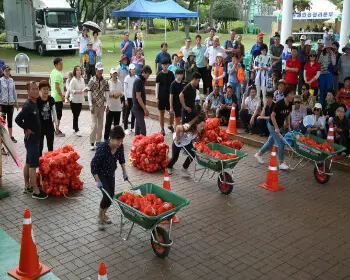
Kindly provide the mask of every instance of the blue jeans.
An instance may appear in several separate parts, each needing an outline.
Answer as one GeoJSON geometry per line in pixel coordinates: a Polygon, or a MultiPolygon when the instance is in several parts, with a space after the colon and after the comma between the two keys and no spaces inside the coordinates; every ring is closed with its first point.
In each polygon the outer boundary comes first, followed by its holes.
{"type": "Polygon", "coordinates": [[[236,112],[240,112],[241,102],[241,84],[239,83],[228,83],[232,86],[233,92],[234,93],[235,93],[237,98],[236,111],[236,112]]]}
{"type": "Polygon", "coordinates": [[[283,140],[278,133],[275,132],[274,126],[269,123],[271,122],[267,122],[267,127],[270,133],[270,135],[268,138],[268,139],[263,146],[259,151],[259,152],[261,155],[265,153],[266,151],[271,149],[274,144],[278,145],[277,146],[277,150],[278,158],[281,164],[284,160],[284,146],[285,144],[283,140]]]}
{"type": "Polygon", "coordinates": [[[319,95],[319,99],[318,97],[319,102],[323,105],[325,101],[325,97],[328,89],[333,89],[333,75],[330,73],[326,73],[328,74],[321,74],[319,78],[319,90],[320,88],[319,95]]]}

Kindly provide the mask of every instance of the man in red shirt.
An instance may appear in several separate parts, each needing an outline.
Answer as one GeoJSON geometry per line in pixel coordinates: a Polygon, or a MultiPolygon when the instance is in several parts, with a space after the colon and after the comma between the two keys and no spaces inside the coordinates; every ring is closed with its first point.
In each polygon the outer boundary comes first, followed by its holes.
{"type": "Polygon", "coordinates": [[[298,54],[298,50],[296,46],[291,47],[291,51],[292,57],[286,60],[286,69],[285,67],[286,73],[286,81],[287,85],[292,86],[295,90],[298,83],[298,76],[301,65],[301,61],[299,60],[297,56],[298,54]]]}
{"type": "Polygon", "coordinates": [[[318,88],[319,84],[318,81],[320,74],[321,69],[321,65],[317,62],[316,57],[317,59],[317,54],[315,50],[311,50],[309,56],[309,58],[304,68],[304,74],[303,72],[305,83],[307,84],[311,87],[310,88],[314,90],[314,96],[318,96],[318,88]]]}

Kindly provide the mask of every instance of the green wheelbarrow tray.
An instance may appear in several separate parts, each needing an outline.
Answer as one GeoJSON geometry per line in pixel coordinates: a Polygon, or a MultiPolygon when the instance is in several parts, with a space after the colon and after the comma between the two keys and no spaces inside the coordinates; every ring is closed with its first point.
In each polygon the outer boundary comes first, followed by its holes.
{"type": "Polygon", "coordinates": [[[248,154],[242,151],[238,150],[225,146],[221,145],[217,143],[209,143],[207,145],[210,150],[217,150],[222,153],[225,154],[234,154],[238,156],[237,158],[226,160],[221,160],[199,152],[194,148],[193,149],[196,155],[196,159],[199,165],[200,165],[213,171],[220,172],[224,171],[222,170],[225,169],[229,169],[227,168],[233,169],[240,160],[248,155],[248,154]]]}
{"type": "Polygon", "coordinates": [[[309,135],[310,138],[314,140],[318,144],[322,144],[327,141],[328,144],[334,148],[334,152],[329,153],[319,149],[306,144],[298,140],[298,137],[295,137],[295,149],[297,153],[304,157],[316,162],[321,162],[341,152],[345,151],[346,147],[330,142],[326,140],[313,135],[309,135]]]}
{"type": "Polygon", "coordinates": [[[142,195],[149,193],[157,195],[160,198],[165,202],[169,202],[175,205],[175,208],[165,212],[160,215],[156,216],[149,216],[126,204],[117,199],[124,192],[119,192],[114,196],[114,200],[118,202],[120,208],[125,218],[137,224],[147,230],[152,228],[163,221],[170,219],[182,208],[189,204],[189,200],[173,192],[169,191],[151,183],[147,183],[136,187],[134,187],[130,190],[135,191],[139,190],[142,195]]]}

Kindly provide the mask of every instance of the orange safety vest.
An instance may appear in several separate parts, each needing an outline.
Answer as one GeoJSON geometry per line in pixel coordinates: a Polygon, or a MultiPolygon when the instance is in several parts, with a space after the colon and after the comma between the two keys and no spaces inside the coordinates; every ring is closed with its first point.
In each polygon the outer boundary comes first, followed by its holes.
{"type": "MultiPolygon", "coordinates": [[[[218,65],[215,63],[212,69],[213,75],[214,77],[218,77],[222,76],[224,72],[224,68],[223,64],[218,65]]],[[[219,87],[224,86],[224,78],[222,78],[218,80],[212,80],[212,86],[218,85],[219,87]]]]}

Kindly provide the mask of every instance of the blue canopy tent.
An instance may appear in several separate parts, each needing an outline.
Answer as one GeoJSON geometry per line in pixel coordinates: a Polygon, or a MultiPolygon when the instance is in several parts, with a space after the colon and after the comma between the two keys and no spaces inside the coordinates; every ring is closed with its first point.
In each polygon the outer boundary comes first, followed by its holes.
{"type": "Polygon", "coordinates": [[[166,18],[198,18],[198,13],[186,9],[181,6],[172,0],[168,0],[160,2],[155,2],[143,0],[136,0],[125,8],[118,11],[112,11],[112,16],[116,17],[120,17],[151,18],[165,18],[165,39],[166,37],[166,18]]]}

